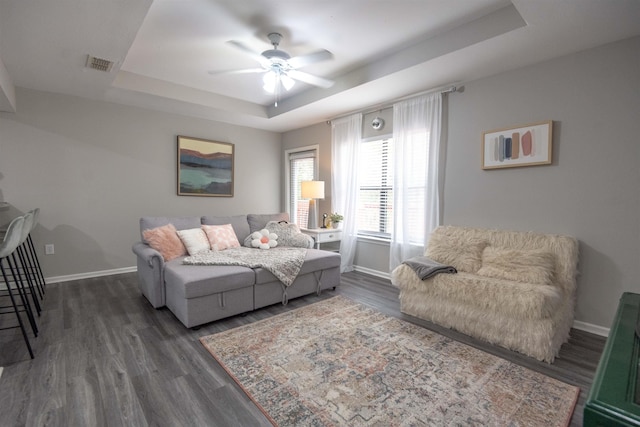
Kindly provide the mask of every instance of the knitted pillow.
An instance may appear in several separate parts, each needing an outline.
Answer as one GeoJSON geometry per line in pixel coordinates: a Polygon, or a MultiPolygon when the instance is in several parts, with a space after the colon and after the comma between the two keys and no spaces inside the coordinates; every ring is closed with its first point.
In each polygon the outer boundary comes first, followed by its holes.
{"type": "Polygon", "coordinates": [[[269,221],[289,221],[289,214],[285,212],[280,213],[272,214],[247,214],[247,220],[251,233],[264,229],[266,225],[269,221]]]}
{"type": "Polygon", "coordinates": [[[219,251],[230,248],[235,248],[240,247],[240,245],[233,228],[231,224],[227,224],[223,225],[202,225],[202,228],[205,232],[211,246],[211,250],[215,251],[219,251]]]}
{"type": "Polygon", "coordinates": [[[482,276],[533,284],[544,284],[548,285],[553,283],[555,267],[555,256],[553,253],[536,250],[518,250],[500,249],[489,246],[484,249],[482,261],[482,266],[476,273],[482,276]]]}
{"type": "Polygon", "coordinates": [[[176,232],[187,249],[189,255],[194,255],[200,252],[206,251],[210,250],[210,244],[208,239],[203,229],[201,228],[193,228],[195,229],[179,230],[176,232]]]}
{"type": "Polygon", "coordinates": [[[296,224],[292,224],[285,221],[269,221],[265,228],[271,232],[278,235],[278,245],[281,246],[289,247],[312,248],[314,244],[313,238],[311,236],[301,233],[299,228],[296,224]]]}
{"type": "Polygon", "coordinates": [[[170,223],[166,225],[143,231],[143,238],[151,247],[159,252],[163,257],[166,262],[176,258],[188,254],[186,249],[176,232],[176,227],[170,223]]]}

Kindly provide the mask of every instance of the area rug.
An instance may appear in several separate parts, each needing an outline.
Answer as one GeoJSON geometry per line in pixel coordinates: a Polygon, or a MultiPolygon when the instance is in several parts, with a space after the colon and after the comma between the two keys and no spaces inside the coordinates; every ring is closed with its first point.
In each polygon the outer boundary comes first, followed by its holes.
{"type": "Polygon", "coordinates": [[[579,389],[410,323],[381,313],[341,296],[332,298],[257,322],[201,338],[201,342],[234,379],[274,425],[289,426],[418,426],[424,425],[555,426],[568,425],[579,393],[579,389]]]}

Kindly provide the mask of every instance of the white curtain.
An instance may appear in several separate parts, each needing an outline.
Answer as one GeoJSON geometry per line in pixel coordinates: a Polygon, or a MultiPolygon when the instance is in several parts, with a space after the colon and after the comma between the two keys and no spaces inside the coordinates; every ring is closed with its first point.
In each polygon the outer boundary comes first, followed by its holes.
{"type": "Polygon", "coordinates": [[[441,128],[442,94],[438,93],[414,98],[393,105],[393,133],[395,169],[393,188],[393,224],[390,251],[390,272],[406,259],[423,254],[431,232],[440,223],[439,188],[439,151],[441,128]]]}
{"type": "Polygon", "coordinates": [[[356,222],[358,201],[358,156],[359,144],[361,140],[362,118],[361,114],[354,115],[332,121],[332,201],[333,211],[344,215],[342,232],[341,251],[341,272],[352,271],[357,239],[357,226],[356,222]]]}

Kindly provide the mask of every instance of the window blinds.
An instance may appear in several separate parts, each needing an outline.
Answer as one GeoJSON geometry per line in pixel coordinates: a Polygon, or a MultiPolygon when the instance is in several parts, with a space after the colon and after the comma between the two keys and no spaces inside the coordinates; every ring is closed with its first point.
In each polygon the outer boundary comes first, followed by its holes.
{"type": "Polygon", "coordinates": [[[316,160],[317,154],[316,150],[308,150],[304,151],[294,152],[289,155],[290,185],[290,192],[289,196],[290,204],[289,209],[292,222],[297,224],[301,228],[307,228],[309,208],[309,200],[305,200],[301,198],[301,182],[304,181],[314,180],[316,175],[316,160]]]}
{"type": "Polygon", "coordinates": [[[360,161],[362,166],[359,171],[359,185],[360,189],[357,224],[359,234],[364,234],[384,237],[388,237],[392,227],[393,191],[393,139],[388,139],[370,141],[363,141],[360,145],[360,161]]]}

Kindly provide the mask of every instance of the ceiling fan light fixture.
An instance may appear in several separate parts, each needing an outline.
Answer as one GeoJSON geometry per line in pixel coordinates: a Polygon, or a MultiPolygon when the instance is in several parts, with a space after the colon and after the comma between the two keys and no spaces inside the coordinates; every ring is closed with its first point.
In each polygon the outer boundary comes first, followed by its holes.
{"type": "Polygon", "coordinates": [[[293,79],[286,74],[282,74],[280,79],[285,89],[285,90],[289,91],[294,86],[295,82],[293,79]]]}
{"type": "Polygon", "coordinates": [[[263,81],[264,84],[263,89],[267,92],[272,94],[275,93],[276,86],[277,82],[277,74],[271,70],[264,74],[263,81]]]}
{"type": "Polygon", "coordinates": [[[295,81],[285,73],[280,71],[272,70],[268,70],[263,77],[263,89],[267,92],[272,94],[276,92],[278,86],[281,84],[287,92],[295,85],[295,81]]]}

